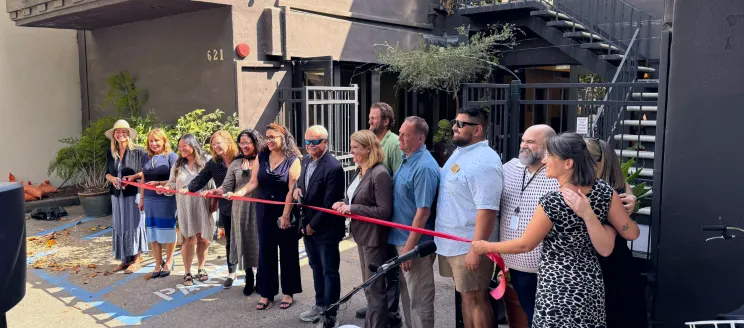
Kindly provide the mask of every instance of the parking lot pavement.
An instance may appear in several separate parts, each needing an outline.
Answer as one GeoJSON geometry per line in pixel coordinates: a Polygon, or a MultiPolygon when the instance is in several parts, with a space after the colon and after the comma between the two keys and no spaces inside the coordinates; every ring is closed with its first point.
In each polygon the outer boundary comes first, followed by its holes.
{"type": "MultiPolygon", "coordinates": [[[[110,218],[86,219],[79,207],[69,207],[70,216],[55,222],[27,220],[27,235],[35,240],[29,241],[29,262],[26,298],[7,314],[9,327],[89,327],[137,325],[145,327],[223,327],[249,325],[253,327],[315,327],[299,320],[299,314],[314,304],[314,294],[311,271],[306,258],[301,260],[303,293],[295,295],[295,304],[287,310],[280,310],[277,305],[265,311],[254,310],[258,298],[256,294],[247,297],[242,294],[243,281],[242,272],[232,289],[222,289],[222,283],[227,275],[224,254],[224,239],[209,247],[207,266],[211,280],[189,287],[181,285],[183,270],[181,256],[177,247],[176,266],[170,277],[145,280],[153,268],[153,259],[145,255],[142,270],[134,274],[112,273],[108,272],[118,263],[111,257],[110,218]],[[45,240],[53,231],[57,243],[48,247],[45,240]]],[[[454,287],[452,281],[436,274],[436,327],[454,327],[454,287]]],[[[356,245],[350,239],[341,244],[341,261],[342,295],[362,282],[356,245]]],[[[339,323],[361,326],[363,322],[353,316],[356,310],[367,305],[362,291],[340,309],[339,323]]],[[[303,254],[301,241],[298,246],[303,254]]]]}

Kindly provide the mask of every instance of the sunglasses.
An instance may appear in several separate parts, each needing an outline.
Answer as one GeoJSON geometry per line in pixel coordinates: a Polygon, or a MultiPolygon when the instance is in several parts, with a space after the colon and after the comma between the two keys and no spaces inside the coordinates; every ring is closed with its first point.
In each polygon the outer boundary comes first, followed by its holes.
{"type": "Polygon", "coordinates": [[[277,139],[281,138],[281,136],[277,135],[268,135],[264,138],[271,141],[275,141],[277,139]]]}
{"type": "Polygon", "coordinates": [[[312,145],[316,146],[322,143],[325,139],[309,140],[306,139],[305,141],[305,145],[312,145]]]}
{"type": "Polygon", "coordinates": [[[459,128],[463,128],[465,126],[475,126],[479,125],[478,123],[466,122],[467,121],[454,120],[454,124],[459,128]]]}

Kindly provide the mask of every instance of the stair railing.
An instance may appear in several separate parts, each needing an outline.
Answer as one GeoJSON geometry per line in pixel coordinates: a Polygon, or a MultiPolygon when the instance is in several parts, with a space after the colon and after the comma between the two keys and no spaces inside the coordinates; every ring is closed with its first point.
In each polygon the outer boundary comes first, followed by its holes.
{"type": "MultiPolygon", "coordinates": [[[[589,42],[592,43],[596,41],[607,42],[608,46],[606,50],[607,54],[626,49],[633,34],[636,29],[642,29],[641,38],[647,41],[646,47],[641,47],[639,52],[645,59],[650,49],[650,40],[653,36],[652,21],[657,21],[654,17],[641,10],[624,0],[452,0],[457,8],[496,6],[502,5],[507,6],[519,3],[537,2],[557,13],[553,16],[553,20],[561,20],[558,14],[566,15],[574,22],[583,25],[589,35],[589,42]]],[[[574,32],[585,31],[574,26],[570,30],[574,32]]]]}
{"type": "MultiPolygon", "coordinates": [[[[645,40],[649,40],[651,36],[651,25],[654,18],[624,0],[540,0],[543,4],[557,12],[570,17],[574,22],[582,25],[590,35],[589,42],[593,43],[597,39],[608,44],[606,51],[607,54],[627,49],[636,30],[641,29],[645,40]]],[[[583,31],[574,25],[572,31],[583,31]]],[[[553,18],[558,19],[557,15],[553,18]]]]}
{"type": "MultiPolygon", "coordinates": [[[[609,142],[621,118],[626,105],[618,104],[607,105],[606,101],[613,100],[617,100],[622,102],[627,101],[632,94],[632,87],[624,86],[609,87],[603,99],[603,103],[598,109],[596,115],[592,122],[592,127],[591,132],[593,136],[605,139],[609,142]],[[606,119],[602,119],[603,115],[610,118],[612,114],[616,114],[616,119],[612,122],[606,119]],[[597,130],[601,121],[604,129],[597,130]]],[[[636,30],[613,77],[611,83],[630,83],[635,81],[638,73],[638,63],[636,42],[640,29],[636,30]]]]}

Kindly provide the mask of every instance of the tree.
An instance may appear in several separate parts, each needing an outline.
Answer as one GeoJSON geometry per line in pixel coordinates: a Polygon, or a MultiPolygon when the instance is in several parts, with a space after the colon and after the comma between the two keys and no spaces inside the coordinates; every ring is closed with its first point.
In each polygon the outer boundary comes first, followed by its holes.
{"type": "Polygon", "coordinates": [[[127,70],[107,77],[106,82],[109,88],[106,92],[102,107],[113,107],[116,111],[116,116],[121,117],[137,117],[141,116],[141,112],[148,99],[147,93],[135,87],[135,81],[127,70]]]}
{"type": "Polygon", "coordinates": [[[490,75],[495,68],[503,67],[498,64],[498,57],[502,48],[513,48],[517,43],[515,35],[518,30],[511,23],[499,26],[489,25],[487,30],[474,33],[468,37],[469,31],[466,27],[462,26],[457,29],[459,34],[466,40],[456,45],[448,44],[444,46],[422,43],[418,46],[409,50],[401,49],[398,45],[392,46],[387,43],[376,46],[378,57],[382,64],[378,69],[382,72],[398,73],[398,82],[396,86],[414,91],[431,90],[441,90],[453,95],[459,109],[459,99],[458,94],[462,83],[473,82],[490,75]]]}

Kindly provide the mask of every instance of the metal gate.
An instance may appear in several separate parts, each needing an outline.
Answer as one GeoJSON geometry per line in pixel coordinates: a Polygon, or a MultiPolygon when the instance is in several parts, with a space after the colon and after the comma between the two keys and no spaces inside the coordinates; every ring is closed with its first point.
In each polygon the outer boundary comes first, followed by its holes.
{"type": "Polygon", "coordinates": [[[490,114],[490,128],[488,132],[488,140],[492,147],[502,155],[502,159],[507,160],[518,156],[520,142],[522,133],[527,127],[537,124],[548,124],[558,133],[569,131],[576,131],[576,117],[587,117],[588,121],[587,135],[609,141],[616,129],[621,118],[630,108],[656,106],[656,102],[640,98],[634,98],[629,95],[644,93],[647,89],[659,87],[657,82],[603,83],[547,83],[525,84],[515,81],[510,84],[497,84],[477,83],[463,84],[463,106],[480,106],[488,109],[490,114]],[[622,99],[605,97],[609,93],[623,94],[622,99]]]}
{"type": "Polygon", "coordinates": [[[295,88],[279,89],[279,105],[280,110],[275,123],[286,126],[299,143],[303,140],[305,131],[312,125],[322,125],[329,131],[329,152],[339,160],[344,168],[347,184],[353,176],[353,172],[356,168],[349,153],[350,149],[350,136],[358,130],[359,101],[358,94],[359,89],[356,84],[349,87],[310,86],[295,88]]]}

